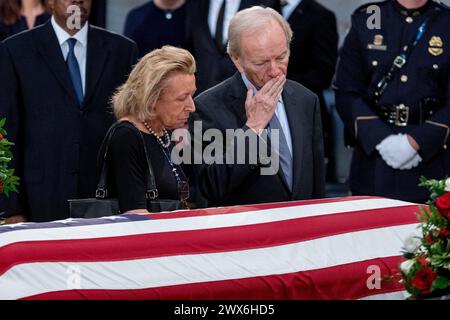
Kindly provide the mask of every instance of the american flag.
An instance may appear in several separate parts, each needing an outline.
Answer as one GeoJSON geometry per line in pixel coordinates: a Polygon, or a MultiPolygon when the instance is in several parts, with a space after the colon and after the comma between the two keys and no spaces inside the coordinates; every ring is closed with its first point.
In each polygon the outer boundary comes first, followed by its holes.
{"type": "Polygon", "coordinates": [[[179,300],[200,299],[204,300],[271,299],[402,299],[408,296],[397,280],[384,281],[398,272],[403,242],[410,234],[419,235],[417,216],[420,210],[417,204],[375,197],[350,197],[342,198],[175,212],[143,216],[127,215],[88,220],[72,219],[44,224],[30,223],[0,227],[0,299],[164,299],[179,300]]]}

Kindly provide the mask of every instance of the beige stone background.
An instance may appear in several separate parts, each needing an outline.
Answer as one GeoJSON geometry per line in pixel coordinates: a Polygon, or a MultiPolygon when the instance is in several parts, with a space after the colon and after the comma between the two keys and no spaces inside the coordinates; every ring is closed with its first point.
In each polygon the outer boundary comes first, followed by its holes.
{"type": "MultiPolygon", "coordinates": [[[[336,13],[338,21],[338,25],[341,43],[347,31],[348,30],[351,14],[356,8],[365,3],[371,2],[375,2],[378,0],[316,0],[336,13]]],[[[126,16],[129,10],[148,1],[149,0],[108,0],[107,19],[107,28],[119,33],[123,33],[123,27],[126,16]]],[[[450,0],[442,0],[443,3],[450,5],[450,0]]],[[[213,0],[218,1],[220,0],[213,0]]]]}

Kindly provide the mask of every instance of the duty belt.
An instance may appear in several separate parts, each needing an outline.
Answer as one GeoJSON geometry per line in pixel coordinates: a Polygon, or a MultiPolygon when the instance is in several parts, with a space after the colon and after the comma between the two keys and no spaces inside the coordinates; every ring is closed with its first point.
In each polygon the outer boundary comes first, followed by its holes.
{"type": "Polygon", "coordinates": [[[381,106],[379,113],[380,118],[391,124],[402,127],[406,126],[412,122],[410,118],[410,108],[403,104],[395,105],[391,106],[385,105],[381,106]]]}
{"type": "Polygon", "coordinates": [[[407,126],[409,124],[421,124],[430,118],[433,114],[439,110],[442,105],[434,98],[425,98],[420,102],[419,106],[412,108],[404,104],[394,105],[383,105],[377,108],[377,112],[380,118],[388,123],[393,124],[396,126],[403,127],[407,126]]]}

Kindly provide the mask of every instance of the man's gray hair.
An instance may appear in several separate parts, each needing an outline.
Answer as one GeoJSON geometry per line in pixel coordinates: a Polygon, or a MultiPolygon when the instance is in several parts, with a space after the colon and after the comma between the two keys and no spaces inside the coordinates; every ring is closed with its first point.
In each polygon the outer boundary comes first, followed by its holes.
{"type": "Polygon", "coordinates": [[[235,15],[230,22],[228,38],[229,38],[227,50],[229,54],[234,54],[240,57],[241,47],[240,38],[244,32],[257,32],[264,29],[268,24],[275,22],[281,26],[286,36],[287,47],[290,48],[290,44],[293,36],[292,30],[289,24],[278,12],[271,8],[266,8],[259,6],[255,6],[250,8],[242,10],[235,15]]]}

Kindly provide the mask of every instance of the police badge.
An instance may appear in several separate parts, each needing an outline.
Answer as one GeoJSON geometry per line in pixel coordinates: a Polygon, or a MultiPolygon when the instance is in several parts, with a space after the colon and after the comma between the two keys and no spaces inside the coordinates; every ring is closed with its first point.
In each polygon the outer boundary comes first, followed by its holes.
{"type": "Polygon", "coordinates": [[[384,38],[383,35],[378,34],[374,36],[373,44],[368,44],[368,49],[375,50],[379,50],[386,51],[387,47],[386,45],[383,45],[384,38]]]}
{"type": "Polygon", "coordinates": [[[443,49],[443,42],[440,36],[433,36],[429,42],[429,46],[428,51],[431,55],[438,56],[442,54],[444,50],[443,49]]]}

